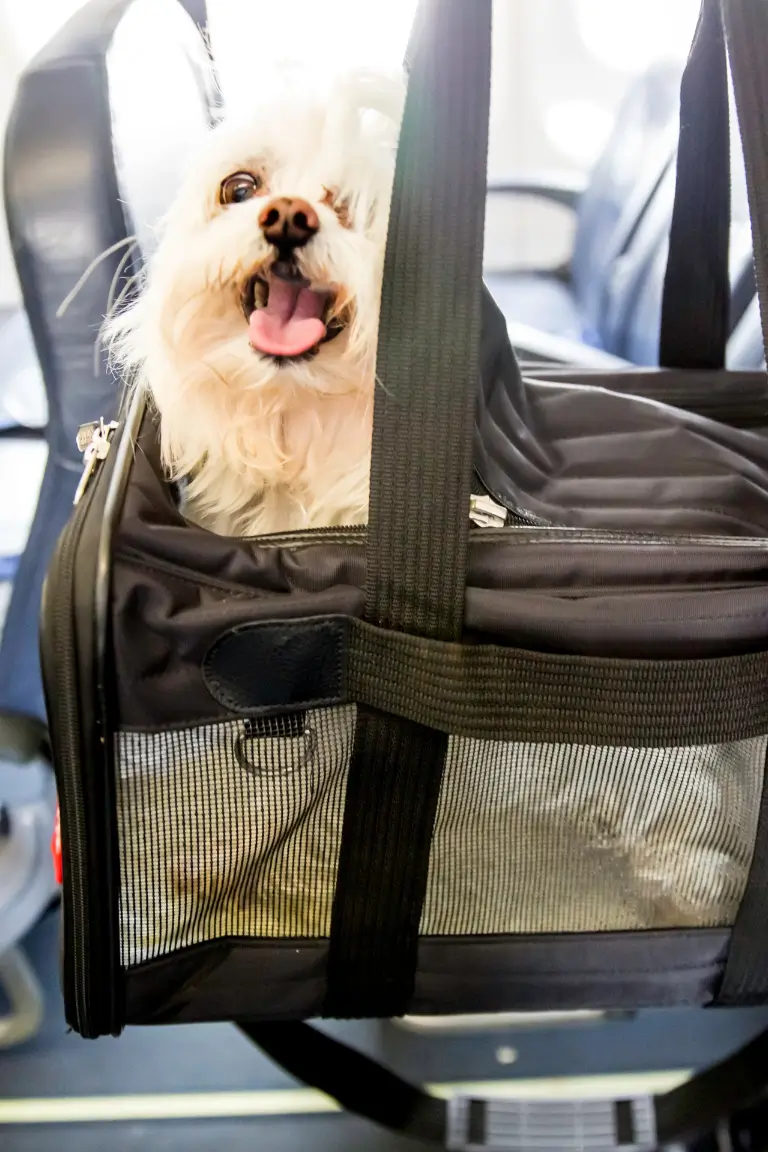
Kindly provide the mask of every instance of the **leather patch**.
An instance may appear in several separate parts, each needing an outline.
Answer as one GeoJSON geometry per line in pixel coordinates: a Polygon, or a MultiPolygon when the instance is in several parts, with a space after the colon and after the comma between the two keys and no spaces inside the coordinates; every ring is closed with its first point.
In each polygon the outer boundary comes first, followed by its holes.
{"type": "Polygon", "coordinates": [[[205,659],[203,669],[205,684],[215,700],[228,709],[239,714],[277,713],[335,705],[345,703],[345,676],[348,629],[347,619],[342,616],[252,624],[236,627],[215,641],[205,659]]]}

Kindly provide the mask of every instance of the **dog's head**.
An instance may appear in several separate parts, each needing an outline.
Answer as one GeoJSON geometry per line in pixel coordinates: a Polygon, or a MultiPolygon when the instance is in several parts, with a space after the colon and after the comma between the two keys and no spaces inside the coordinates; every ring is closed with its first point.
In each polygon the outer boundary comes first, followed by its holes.
{"type": "Polygon", "coordinates": [[[211,133],[182,185],[162,228],[139,301],[109,325],[118,363],[146,382],[163,419],[167,453],[184,469],[209,449],[217,418],[231,431],[233,411],[223,398],[296,387],[337,394],[372,388],[378,329],[378,313],[396,148],[405,85],[402,76],[357,74],[335,79],[322,95],[293,90],[261,100],[261,110],[250,116],[225,117],[211,133]],[[189,444],[191,411],[204,423],[199,445],[189,444]],[[184,443],[174,443],[176,427],[184,429],[184,443]]]}

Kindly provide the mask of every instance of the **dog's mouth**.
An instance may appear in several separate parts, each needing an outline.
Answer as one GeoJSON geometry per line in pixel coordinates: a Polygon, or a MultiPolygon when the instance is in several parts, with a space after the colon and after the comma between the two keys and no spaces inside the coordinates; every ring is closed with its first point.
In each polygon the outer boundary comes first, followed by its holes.
{"type": "Polygon", "coordinates": [[[331,288],[314,288],[293,260],[278,260],[265,272],[260,272],[250,277],[244,286],[241,295],[242,308],[249,327],[249,342],[255,351],[280,360],[302,358],[316,354],[321,345],[339,335],[346,325],[336,308],[336,294],[331,288]]]}

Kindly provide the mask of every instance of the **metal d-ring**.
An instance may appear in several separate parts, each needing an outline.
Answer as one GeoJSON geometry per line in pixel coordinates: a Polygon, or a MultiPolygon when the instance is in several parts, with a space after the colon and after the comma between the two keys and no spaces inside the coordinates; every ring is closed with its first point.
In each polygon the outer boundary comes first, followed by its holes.
{"type": "Polygon", "coordinates": [[[277,720],[273,719],[246,719],[243,723],[243,730],[237,737],[234,748],[236,760],[241,768],[253,775],[283,776],[308,767],[313,763],[317,752],[317,737],[315,731],[307,725],[307,717],[305,713],[295,713],[277,720]],[[268,767],[253,762],[245,752],[245,741],[262,740],[294,740],[300,738],[304,739],[304,751],[300,761],[284,767],[268,767]],[[284,727],[284,731],[274,731],[279,725],[284,727]]]}

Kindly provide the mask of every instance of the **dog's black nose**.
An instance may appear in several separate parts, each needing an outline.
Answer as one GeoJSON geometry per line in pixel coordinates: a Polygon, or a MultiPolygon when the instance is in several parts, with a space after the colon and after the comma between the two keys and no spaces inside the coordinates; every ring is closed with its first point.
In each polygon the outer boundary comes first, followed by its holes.
{"type": "Polygon", "coordinates": [[[259,217],[259,224],[267,241],[280,249],[294,249],[304,245],[319,231],[320,223],[316,211],[305,199],[282,197],[273,199],[264,208],[259,217]]]}

